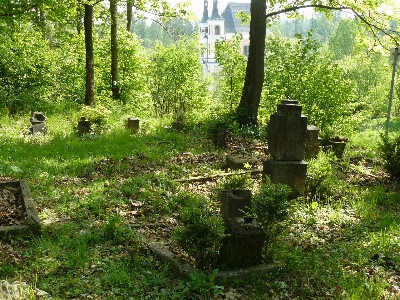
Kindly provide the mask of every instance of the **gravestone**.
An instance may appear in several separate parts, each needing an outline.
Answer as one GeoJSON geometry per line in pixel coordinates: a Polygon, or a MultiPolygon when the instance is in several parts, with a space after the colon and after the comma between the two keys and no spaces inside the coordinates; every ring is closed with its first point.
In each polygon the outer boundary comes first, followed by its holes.
{"type": "Polygon", "coordinates": [[[249,208],[251,207],[251,190],[223,190],[220,195],[221,208],[220,212],[225,224],[227,224],[229,218],[239,217],[243,217],[245,214],[245,212],[249,212],[249,208]]]}
{"type": "Polygon", "coordinates": [[[47,132],[46,122],[46,118],[42,112],[34,112],[32,117],[30,119],[31,124],[30,131],[31,134],[41,133],[44,134],[47,132]]]}
{"type": "Polygon", "coordinates": [[[137,133],[139,130],[140,126],[140,122],[138,118],[128,118],[127,124],[127,128],[133,133],[137,133]]]}
{"type": "Polygon", "coordinates": [[[223,244],[220,250],[222,267],[235,268],[239,268],[255,266],[261,263],[263,246],[266,239],[266,234],[261,226],[253,221],[253,220],[242,217],[235,218],[230,218],[226,224],[227,230],[227,235],[224,239],[223,244]]]}
{"type": "Polygon", "coordinates": [[[91,129],[91,127],[90,122],[85,118],[87,117],[82,116],[78,122],[77,127],[79,133],[81,134],[90,133],[91,129]]]}
{"type": "Polygon", "coordinates": [[[254,222],[253,218],[245,216],[247,212],[250,212],[251,202],[251,190],[226,190],[221,192],[220,196],[221,206],[221,213],[226,229],[227,236],[224,239],[220,250],[221,258],[221,262],[224,267],[235,268],[254,266],[260,263],[262,251],[266,236],[264,231],[260,225],[254,222]]]}
{"type": "Polygon", "coordinates": [[[296,100],[283,100],[277,107],[277,112],[270,116],[268,147],[272,159],[263,162],[263,176],[269,176],[272,183],[280,183],[288,185],[292,190],[291,196],[295,197],[303,193],[305,188],[306,175],[307,171],[307,164],[304,160],[306,151],[307,127],[307,117],[301,113],[302,108],[296,100]]]}
{"type": "Polygon", "coordinates": [[[317,127],[312,125],[308,125],[307,128],[306,140],[305,157],[306,160],[312,159],[317,157],[321,143],[321,138],[319,138],[319,130],[317,127]]]}
{"type": "Polygon", "coordinates": [[[348,141],[348,138],[344,137],[335,136],[335,137],[330,139],[328,143],[329,146],[334,155],[338,158],[342,158],[343,157],[344,151],[348,141]]]}

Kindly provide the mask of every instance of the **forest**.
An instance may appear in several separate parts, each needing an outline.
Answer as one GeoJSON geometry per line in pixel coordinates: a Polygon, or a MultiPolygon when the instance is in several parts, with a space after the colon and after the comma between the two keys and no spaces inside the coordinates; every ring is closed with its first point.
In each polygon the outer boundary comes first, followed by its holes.
{"type": "Polygon", "coordinates": [[[243,22],[250,22],[250,53],[248,58],[241,53],[242,34],[215,42],[215,56],[219,71],[204,75],[200,57],[205,48],[199,41],[198,22],[186,4],[169,5],[167,1],[94,0],[0,0],[0,299],[400,299],[400,80],[389,54],[400,45],[399,23],[400,7],[393,1],[278,1],[252,0],[252,7],[266,6],[259,15],[239,15],[243,22]],[[273,159],[271,118],[283,100],[297,100],[308,124],[318,127],[319,140],[318,154],[303,158],[307,168],[303,189],[293,197],[293,188],[264,176],[263,162],[273,159]],[[256,266],[246,267],[240,259],[227,262],[227,243],[233,235],[223,214],[223,196],[227,191],[247,191],[252,195],[249,205],[239,210],[241,223],[248,219],[265,235],[256,266]],[[15,188],[10,182],[27,183],[38,222],[34,227],[19,187],[15,188]],[[245,162],[238,168],[228,166],[230,156],[245,162]],[[333,142],[339,140],[344,147],[340,153],[334,150],[333,142]],[[45,123],[33,118],[44,115],[45,123]],[[261,26],[265,32],[253,32],[261,26]],[[13,227],[26,226],[14,232],[13,227]]]}

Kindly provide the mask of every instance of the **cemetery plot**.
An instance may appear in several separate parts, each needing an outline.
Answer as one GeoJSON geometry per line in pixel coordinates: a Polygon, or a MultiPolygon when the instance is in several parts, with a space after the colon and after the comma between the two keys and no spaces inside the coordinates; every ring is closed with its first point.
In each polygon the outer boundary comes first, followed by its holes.
{"type": "Polygon", "coordinates": [[[40,223],[33,200],[32,200],[28,184],[24,179],[20,181],[0,181],[0,236],[7,235],[12,235],[27,231],[34,232],[38,232],[40,229],[40,223]]]}

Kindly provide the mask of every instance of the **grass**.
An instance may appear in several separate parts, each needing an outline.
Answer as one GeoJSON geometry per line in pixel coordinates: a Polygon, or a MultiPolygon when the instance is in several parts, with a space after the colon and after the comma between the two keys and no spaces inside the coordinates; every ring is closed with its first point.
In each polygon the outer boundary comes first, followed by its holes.
{"type": "MultiPolygon", "coordinates": [[[[379,157],[376,145],[380,139],[376,132],[380,122],[372,123],[350,139],[351,143],[343,161],[335,163],[334,176],[328,176],[324,186],[331,193],[319,194],[312,199],[299,198],[292,203],[290,217],[284,225],[284,231],[273,247],[274,256],[279,266],[274,272],[256,275],[230,283],[224,282],[218,283],[201,273],[188,280],[177,278],[168,266],[157,261],[146,247],[139,229],[132,228],[132,223],[147,223],[158,222],[175,216],[180,204],[174,201],[174,195],[183,190],[189,190],[189,185],[178,185],[173,179],[217,172],[221,165],[205,160],[193,162],[189,153],[208,156],[202,153],[216,153],[223,156],[202,134],[198,128],[192,132],[176,132],[164,128],[166,121],[143,121],[140,132],[134,136],[125,130],[122,122],[116,120],[104,134],[78,137],[73,130],[76,117],[48,116],[48,134],[35,136],[23,135],[29,125],[28,117],[3,118],[0,123],[0,175],[27,179],[43,224],[41,236],[8,237],[0,241],[0,280],[26,282],[31,289],[36,288],[47,292],[55,299],[222,299],[232,297],[239,299],[400,299],[400,239],[400,197],[398,190],[386,187],[379,179],[379,157]],[[375,167],[368,169],[350,164],[349,156],[360,155],[375,161],[375,167]],[[375,178],[376,182],[367,188],[360,185],[367,179],[375,178]]],[[[398,128],[394,119],[393,129],[398,128]]]]}

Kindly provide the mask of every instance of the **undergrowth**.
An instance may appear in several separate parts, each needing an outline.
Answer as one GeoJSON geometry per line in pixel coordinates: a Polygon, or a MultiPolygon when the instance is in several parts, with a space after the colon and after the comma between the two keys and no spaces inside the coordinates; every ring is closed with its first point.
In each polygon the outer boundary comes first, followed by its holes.
{"type": "MultiPolygon", "coordinates": [[[[179,183],[174,180],[218,172],[219,165],[205,158],[225,155],[205,137],[201,136],[201,130],[178,132],[167,129],[164,121],[141,120],[141,130],[135,135],[125,130],[123,121],[111,122],[106,132],[86,138],[75,135],[73,129],[78,118],[74,116],[47,116],[48,135],[29,136],[25,134],[29,122],[27,116],[1,119],[0,132],[0,177],[27,179],[42,222],[42,233],[38,236],[24,235],[18,238],[7,236],[0,241],[0,280],[26,282],[30,289],[37,288],[50,294],[55,299],[398,299],[400,292],[399,269],[400,236],[399,191],[395,181],[390,181],[380,166],[380,159],[374,145],[356,144],[357,139],[349,137],[351,142],[342,160],[336,160],[323,153],[314,161],[310,163],[307,194],[291,201],[287,213],[287,219],[282,223],[280,233],[270,248],[275,258],[273,272],[259,273],[231,282],[216,282],[216,270],[191,275],[189,279],[181,279],[174,275],[168,264],[160,263],[148,249],[139,224],[164,224],[173,227],[181,221],[190,200],[179,195],[186,193],[201,197],[206,205],[199,212],[206,222],[208,209],[216,212],[213,183],[195,184],[179,183]],[[366,154],[353,163],[348,155],[359,156],[367,148],[366,154]]],[[[254,189],[248,178],[234,178],[229,184],[254,189]]],[[[154,228],[154,235],[161,237],[163,230],[154,228]]],[[[196,217],[189,214],[187,219],[193,221],[196,217]]]]}

